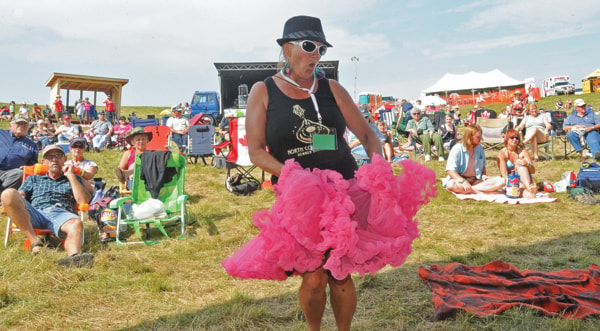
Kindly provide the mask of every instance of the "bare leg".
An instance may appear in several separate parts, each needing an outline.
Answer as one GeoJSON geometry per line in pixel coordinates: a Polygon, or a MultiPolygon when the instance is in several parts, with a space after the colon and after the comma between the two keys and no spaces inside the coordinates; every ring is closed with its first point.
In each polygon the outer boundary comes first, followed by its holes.
{"type": "Polygon", "coordinates": [[[65,241],[64,247],[66,251],[68,256],[78,253],[80,253],[82,239],[83,227],[81,220],[77,218],[74,218],[69,220],[62,225],[60,229],[68,235],[65,241]]]}
{"type": "Polygon", "coordinates": [[[332,277],[329,277],[330,294],[330,300],[333,312],[335,317],[338,330],[350,330],[352,319],[356,309],[357,301],[357,296],[355,286],[352,278],[349,276],[342,280],[338,280],[332,277]]]}
{"type": "Polygon", "coordinates": [[[537,187],[531,182],[528,168],[523,166],[518,166],[517,165],[516,170],[520,178],[521,184],[524,189],[523,193],[523,197],[526,198],[535,198],[537,191],[537,187]]]}
{"type": "Polygon", "coordinates": [[[299,297],[300,305],[304,314],[310,331],[320,330],[321,322],[326,303],[326,287],[328,282],[329,276],[325,270],[321,266],[318,269],[312,272],[307,272],[302,275],[303,280],[299,292],[299,297]]]}
{"type": "Polygon", "coordinates": [[[482,181],[476,181],[472,187],[473,190],[478,193],[497,193],[497,191],[501,189],[506,185],[505,181],[502,177],[498,176],[499,177],[492,177],[482,181]]]}
{"type": "MultiPolygon", "coordinates": [[[[16,190],[12,188],[7,188],[1,194],[2,206],[5,208],[7,215],[11,220],[27,237],[32,244],[41,241],[35,232],[31,223],[31,220],[26,208],[24,200],[20,193],[16,190]]],[[[38,253],[42,248],[40,247],[33,247],[31,252],[38,253]]]]}
{"type": "Polygon", "coordinates": [[[392,162],[392,159],[394,155],[394,153],[392,145],[389,143],[385,143],[384,146],[384,154],[388,162],[392,162]]]}

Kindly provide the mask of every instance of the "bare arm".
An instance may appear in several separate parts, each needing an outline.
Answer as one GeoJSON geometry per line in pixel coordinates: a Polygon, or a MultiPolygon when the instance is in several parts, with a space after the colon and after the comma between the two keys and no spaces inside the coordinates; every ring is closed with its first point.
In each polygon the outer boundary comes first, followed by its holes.
{"type": "Polygon", "coordinates": [[[77,179],[77,175],[73,172],[74,166],[72,165],[66,165],[65,168],[65,176],[68,178],[71,185],[75,200],[76,200],[77,204],[85,204],[89,202],[91,198],[91,194],[90,193],[81,182],[77,179]]]}
{"type": "Polygon", "coordinates": [[[280,176],[281,171],[283,164],[266,151],[266,113],[268,102],[268,95],[265,82],[258,82],[252,86],[248,99],[246,115],[247,139],[249,154],[251,162],[255,165],[276,176],[280,176]]]}
{"type": "Polygon", "coordinates": [[[125,151],[122,157],[119,162],[118,167],[119,168],[122,170],[128,170],[128,161],[130,156],[132,152],[135,152],[132,150],[128,150],[126,151],[125,151]]]}
{"type": "Polygon", "coordinates": [[[375,133],[364,119],[348,93],[339,83],[331,79],[329,82],[331,90],[336,100],[338,106],[350,130],[356,135],[358,139],[364,146],[368,156],[372,158],[373,154],[377,154],[382,155],[382,145],[376,133],[375,133]]]}

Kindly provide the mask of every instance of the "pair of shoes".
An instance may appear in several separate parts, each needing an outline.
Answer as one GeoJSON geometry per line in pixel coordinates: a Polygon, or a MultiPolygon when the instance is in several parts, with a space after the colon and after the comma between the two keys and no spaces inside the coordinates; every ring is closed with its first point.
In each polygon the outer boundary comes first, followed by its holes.
{"type": "Polygon", "coordinates": [[[72,255],[58,260],[56,262],[59,266],[70,267],[92,267],[94,260],[93,254],[89,253],[76,253],[72,255]]]}
{"type": "Polygon", "coordinates": [[[110,236],[109,232],[105,231],[100,234],[100,240],[99,238],[100,243],[106,243],[111,242],[116,240],[110,236]]]}
{"type": "Polygon", "coordinates": [[[438,161],[442,161],[441,162],[445,161],[445,158],[443,156],[439,156],[441,157],[438,157],[438,161]]]}
{"type": "Polygon", "coordinates": [[[430,161],[431,160],[431,156],[429,155],[425,155],[425,161],[430,161]]]}

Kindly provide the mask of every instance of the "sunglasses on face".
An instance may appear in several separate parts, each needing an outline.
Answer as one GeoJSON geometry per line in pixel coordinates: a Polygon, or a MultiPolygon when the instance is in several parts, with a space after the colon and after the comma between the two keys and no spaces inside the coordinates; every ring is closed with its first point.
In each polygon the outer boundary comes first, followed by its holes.
{"type": "Polygon", "coordinates": [[[512,136],[508,138],[511,140],[520,140],[520,137],[518,136],[512,136]]]}
{"type": "Polygon", "coordinates": [[[327,46],[325,45],[319,45],[319,46],[312,41],[308,40],[304,40],[300,41],[290,41],[291,44],[297,45],[301,46],[301,48],[304,52],[308,53],[312,53],[316,50],[318,49],[318,52],[320,56],[324,56],[326,54],[327,50],[327,46]]]}
{"type": "Polygon", "coordinates": [[[74,145],[72,146],[71,147],[71,148],[82,149],[85,147],[82,145],[74,145]]]}

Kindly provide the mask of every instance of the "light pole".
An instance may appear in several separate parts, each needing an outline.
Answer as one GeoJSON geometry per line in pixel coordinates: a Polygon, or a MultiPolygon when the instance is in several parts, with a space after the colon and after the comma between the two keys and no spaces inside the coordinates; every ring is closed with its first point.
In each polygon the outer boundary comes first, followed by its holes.
{"type": "Polygon", "coordinates": [[[354,98],[355,102],[358,102],[356,93],[357,79],[357,70],[359,59],[358,57],[354,56],[352,56],[351,59],[352,63],[353,61],[355,65],[355,69],[354,86],[354,98]]]}

